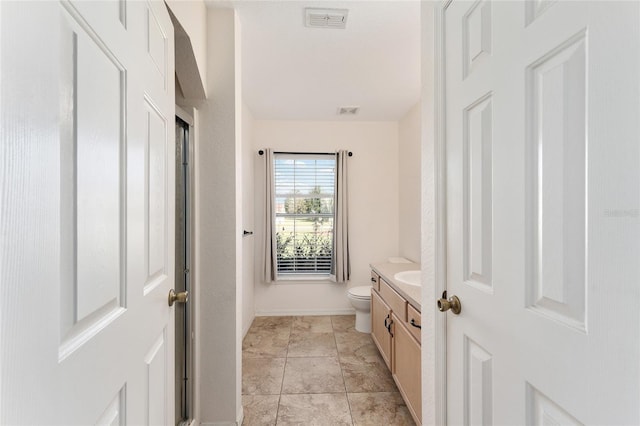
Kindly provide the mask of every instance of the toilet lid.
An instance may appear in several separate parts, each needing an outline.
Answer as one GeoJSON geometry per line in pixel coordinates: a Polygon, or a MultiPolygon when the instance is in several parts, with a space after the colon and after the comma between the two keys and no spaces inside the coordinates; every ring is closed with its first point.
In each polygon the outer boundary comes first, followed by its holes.
{"type": "Polygon", "coordinates": [[[349,294],[355,297],[360,298],[370,298],[371,292],[371,286],[356,286],[358,287],[353,287],[348,290],[349,294]]]}

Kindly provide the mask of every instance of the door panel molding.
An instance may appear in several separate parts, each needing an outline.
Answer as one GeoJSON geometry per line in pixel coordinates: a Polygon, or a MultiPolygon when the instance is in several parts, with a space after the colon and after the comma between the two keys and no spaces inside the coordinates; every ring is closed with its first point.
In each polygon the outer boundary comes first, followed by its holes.
{"type": "Polygon", "coordinates": [[[492,383],[493,367],[493,356],[485,349],[468,336],[464,335],[463,349],[464,353],[464,425],[493,425],[493,387],[492,383]]]}
{"type": "Polygon", "coordinates": [[[165,242],[168,240],[167,204],[167,194],[168,184],[167,179],[168,155],[167,151],[168,125],[167,119],[149,96],[145,95],[144,100],[146,117],[145,140],[145,264],[146,278],[144,288],[145,296],[149,293],[167,277],[168,250],[165,242]]]}
{"type": "Polygon", "coordinates": [[[559,405],[542,393],[529,383],[526,383],[526,405],[527,409],[526,420],[526,425],[539,426],[553,424],[572,426],[582,426],[583,424],[576,419],[559,405]]]}
{"type": "Polygon", "coordinates": [[[463,278],[466,284],[485,292],[493,294],[492,280],[492,245],[493,227],[492,204],[493,183],[492,176],[492,149],[493,139],[492,130],[493,126],[492,93],[488,92],[463,110],[463,161],[465,162],[463,182],[463,245],[464,251],[463,270],[463,278]]]}
{"type": "Polygon", "coordinates": [[[167,340],[167,329],[165,328],[149,350],[147,354],[144,358],[144,362],[146,367],[146,409],[147,407],[146,419],[148,425],[164,425],[169,424],[167,415],[168,407],[167,403],[172,404],[174,400],[168,400],[167,395],[169,384],[169,376],[167,375],[169,354],[167,340]]]}
{"type": "Polygon", "coordinates": [[[527,67],[526,72],[526,86],[527,166],[527,271],[526,275],[527,295],[526,308],[582,332],[587,333],[586,312],[587,290],[587,205],[588,193],[587,170],[588,151],[587,130],[587,30],[583,29],[527,67]]]}
{"type": "Polygon", "coordinates": [[[463,79],[467,78],[476,68],[481,67],[487,56],[491,56],[492,44],[492,20],[491,9],[492,5],[490,0],[477,0],[468,10],[463,19],[463,79]]]}
{"type": "Polygon", "coordinates": [[[126,424],[126,384],[120,390],[113,399],[99,418],[94,424],[99,426],[124,425],[126,424]]]}
{"type": "Polygon", "coordinates": [[[59,363],[109,325],[125,311],[127,287],[126,264],[126,203],[125,194],[126,170],[126,68],[71,3],[63,2],[61,14],[61,77],[60,128],[60,264],[61,274],[60,297],[60,330],[59,363]],[[100,186],[102,191],[94,191],[95,186],[100,186]]]}

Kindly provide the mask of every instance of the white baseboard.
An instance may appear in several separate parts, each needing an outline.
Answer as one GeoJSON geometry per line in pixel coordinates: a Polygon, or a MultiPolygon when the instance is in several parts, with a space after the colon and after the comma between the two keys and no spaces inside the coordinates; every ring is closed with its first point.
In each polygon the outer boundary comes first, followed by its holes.
{"type": "Polygon", "coordinates": [[[243,338],[246,336],[252,324],[254,319],[255,319],[255,314],[254,314],[248,324],[245,325],[243,330],[242,333],[243,338]]]}
{"type": "Polygon", "coordinates": [[[289,310],[272,310],[256,311],[255,316],[310,316],[333,315],[355,315],[355,310],[351,308],[344,308],[346,309],[312,310],[301,310],[297,309],[289,310]]]}
{"type": "Polygon", "coordinates": [[[242,426],[244,418],[244,415],[243,406],[241,403],[237,414],[237,424],[238,426],[242,426]]]}
{"type": "MultiPolygon", "coordinates": [[[[244,418],[244,414],[242,405],[241,405],[238,411],[237,416],[237,421],[235,422],[203,422],[198,424],[198,426],[238,426],[242,425],[244,418]]],[[[194,421],[191,425],[192,426],[196,426],[194,421]]]]}

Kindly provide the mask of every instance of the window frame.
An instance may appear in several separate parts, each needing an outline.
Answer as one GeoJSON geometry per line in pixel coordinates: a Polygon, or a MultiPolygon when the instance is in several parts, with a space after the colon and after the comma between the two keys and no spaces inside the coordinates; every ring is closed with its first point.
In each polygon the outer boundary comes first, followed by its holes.
{"type": "Polygon", "coordinates": [[[274,237],[278,239],[278,219],[288,217],[294,220],[304,217],[322,217],[331,219],[331,255],[329,259],[329,268],[326,272],[317,270],[317,257],[314,258],[316,262],[316,271],[304,272],[295,269],[293,272],[282,272],[279,252],[276,248],[276,271],[277,281],[288,283],[295,281],[304,281],[321,283],[324,282],[330,282],[335,260],[335,230],[336,176],[337,158],[335,154],[329,154],[319,153],[315,154],[309,153],[279,153],[275,152],[273,157],[274,185],[273,215],[274,219],[274,237]],[[298,180],[295,175],[295,165],[294,168],[293,193],[278,192],[279,183],[282,178],[278,179],[278,173],[279,169],[277,165],[278,160],[282,160],[287,159],[295,161],[306,160],[332,160],[332,177],[331,192],[322,194],[318,197],[311,197],[307,194],[297,194],[295,193],[298,180]],[[283,197],[297,199],[331,199],[331,213],[304,213],[306,214],[278,212],[278,199],[283,197]]]}

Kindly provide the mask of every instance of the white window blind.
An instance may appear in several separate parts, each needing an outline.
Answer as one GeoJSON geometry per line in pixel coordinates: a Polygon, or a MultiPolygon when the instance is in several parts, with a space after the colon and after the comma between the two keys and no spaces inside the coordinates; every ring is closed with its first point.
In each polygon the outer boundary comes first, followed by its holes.
{"type": "Polygon", "coordinates": [[[275,226],[277,246],[277,271],[279,276],[294,275],[330,275],[333,256],[333,242],[336,157],[331,155],[275,154],[274,159],[275,201],[275,226]]]}

